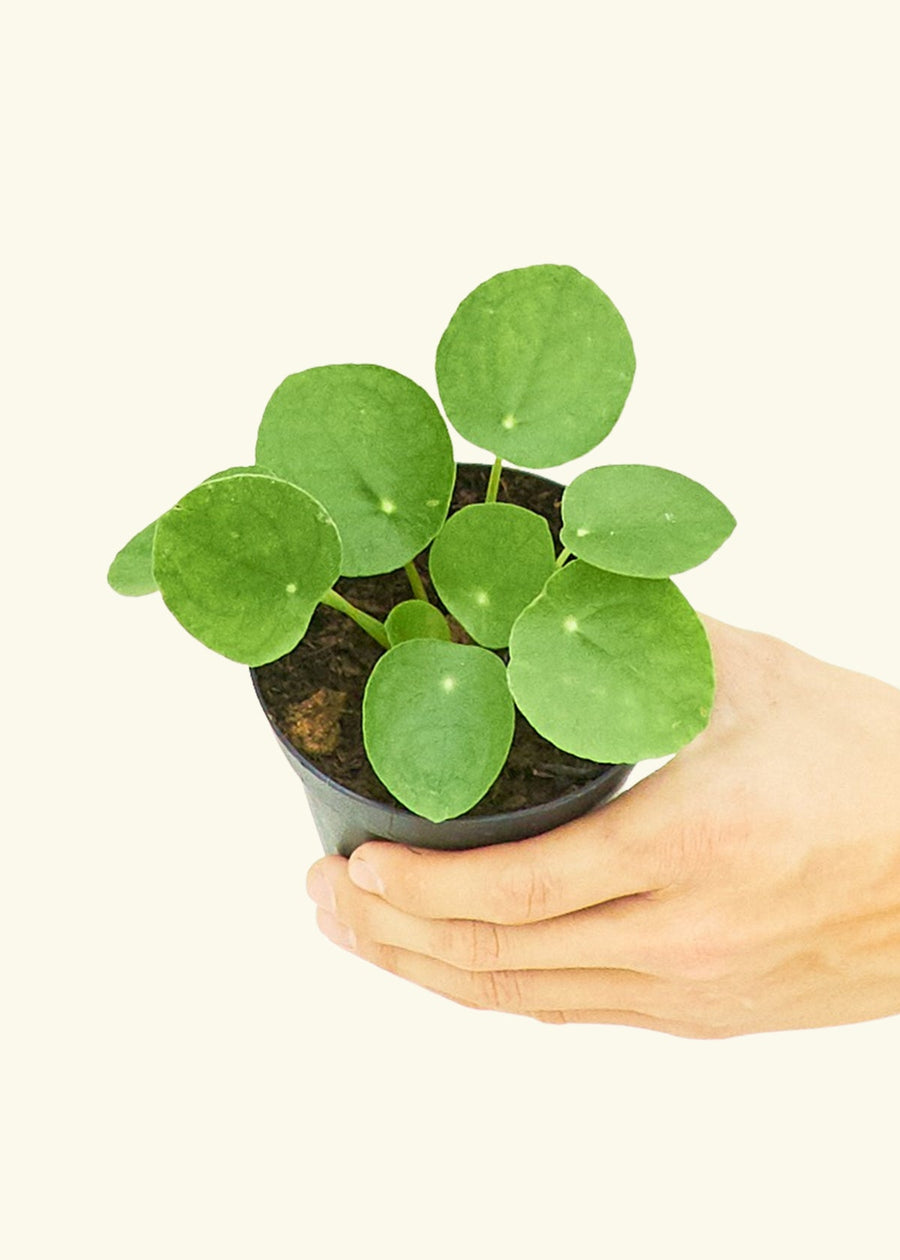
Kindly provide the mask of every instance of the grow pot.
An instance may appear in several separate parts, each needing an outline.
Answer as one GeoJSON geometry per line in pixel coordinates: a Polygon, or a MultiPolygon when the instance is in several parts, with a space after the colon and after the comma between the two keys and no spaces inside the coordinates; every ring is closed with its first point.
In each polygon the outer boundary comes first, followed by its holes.
{"type": "MultiPolygon", "coordinates": [[[[361,703],[365,680],[382,650],[341,613],[320,606],[301,644],[281,660],[250,670],[253,686],[284,754],[303,784],[312,816],[325,851],[348,856],[360,843],[378,838],[435,849],[462,849],[529,838],[582,816],[612,796],[628,776],[632,766],[593,763],[562,752],[541,738],[519,714],[508,765],[483,799],[465,815],[436,823],[412,813],[394,800],[374,775],[361,746],[361,703]],[[312,696],[341,697],[341,711],[333,719],[326,738],[310,747],[287,717],[312,696]]],[[[505,469],[499,499],[536,510],[546,518],[556,541],[561,523],[559,507],[563,486],[522,470],[505,469]]],[[[345,597],[382,619],[392,605],[411,596],[405,572],[368,578],[342,579],[336,587],[345,597]]],[[[484,499],[490,469],[484,465],[459,464],[451,511],[484,499]]],[[[429,581],[426,552],[415,563],[432,600],[440,605],[429,581]]],[[[327,698],[322,709],[327,723],[329,703],[327,698]]]]}

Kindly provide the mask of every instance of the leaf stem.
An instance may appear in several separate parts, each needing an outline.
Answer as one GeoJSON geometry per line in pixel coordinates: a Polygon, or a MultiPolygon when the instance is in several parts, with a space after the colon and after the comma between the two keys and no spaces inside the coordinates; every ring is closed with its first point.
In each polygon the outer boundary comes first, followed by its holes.
{"type": "Polygon", "coordinates": [[[555,562],[555,568],[561,568],[573,553],[568,549],[564,547],[555,562]]]}
{"type": "Polygon", "coordinates": [[[382,646],[385,650],[390,646],[387,634],[383,623],[353,605],[332,589],[322,597],[321,603],[347,615],[382,646]]]}
{"type": "Polygon", "coordinates": [[[404,566],[415,598],[430,603],[421,578],[412,560],[404,566]]]}
{"type": "Polygon", "coordinates": [[[502,466],[502,458],[497,457],[492,468],[489,479],[485,500],[486,503],[496,503],[499,486],[502,466]]]}

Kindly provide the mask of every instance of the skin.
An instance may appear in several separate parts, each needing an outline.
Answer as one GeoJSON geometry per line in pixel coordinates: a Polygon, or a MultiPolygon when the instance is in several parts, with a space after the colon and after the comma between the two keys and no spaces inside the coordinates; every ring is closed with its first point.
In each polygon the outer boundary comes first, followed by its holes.
{"type": "Polygon", "coordinates": [[[534,839],[458,853],[434,852],[374,841],[360,847],[348,861],[331,855],[314,864],[307,881],[324,935],[370,962],[466,1006],[528,1015],[544,1022],[626,1024],[697,1039],[842,1024],[900,1013],[900,691],[879,681],[823,663],[773,638],[707,620],[718,677],[716,706],[708,730],[657,772],[595,813],[534,839]]]}

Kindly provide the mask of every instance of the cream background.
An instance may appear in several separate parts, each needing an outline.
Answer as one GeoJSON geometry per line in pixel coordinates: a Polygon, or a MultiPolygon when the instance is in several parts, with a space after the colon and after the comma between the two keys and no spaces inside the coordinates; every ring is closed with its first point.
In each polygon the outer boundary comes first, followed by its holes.
{"type": "Polygon", "coordinates": [[[697,1044],[624,1028],[557,1028],[459,1008],[344,956],[317,935],[302,881],[318,850],[299,790],[266,728],[243,671],[199,647],[154,599],[122,601],[105,588],[105,568],[120,543],[207,473],[250,458],[256,422],[271,389],[290,371],[327,361],[382,361],[433,388],[433,349],[458,300],[494,271],[545,260],[575,264],[609,292],[631,325],[639,363],[632,399],[598,459],[666,464],[710,484],[740,519],[734,539],[682,587],[700,608],[898,684],[896,8],[888,3],[482,3],[118,4],[22,5],[3,38],[5,398],[5,813],[0,900],[3,1034],[0,1249],[9,1260],[476,1256],[896,1257],[899,1021],[697,1044]]]}

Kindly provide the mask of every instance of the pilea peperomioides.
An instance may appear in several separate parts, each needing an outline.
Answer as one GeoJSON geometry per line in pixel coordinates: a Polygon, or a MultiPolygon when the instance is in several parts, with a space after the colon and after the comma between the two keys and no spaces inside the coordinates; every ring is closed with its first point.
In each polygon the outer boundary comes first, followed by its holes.
{"type": "Polygon", "coordinates": [[[319,603],[348,615],[384,649],[368,680],[363,707],[363,738],[373,769],[391,793],[411,811],[436,822],[463,814],[480,800],[504,766],[513,736],[516,705],[539,733],[566,751],[597,762],[624,763],[673,753],[708,723],[714,692],[713,665],[704,626],[670,578],[704,561],[724,542],[736,524],[728,509],[701,485],[674,471],[639,465],[599,466],[581,474],[564,490],[559,555],[544,517],[497,499],[503,460],[530,470],[557,466],[591,451],[609,434],[624,406],[635,370],[631,337],[617,308],[593,282],[570,266],[543,265],[503,272],[479,286],[461,303],[440,340],[435,367],[446,418],[461,435],[495,456],[485,501],[448,514],[456,472],[450,434],[434,399],[406,376],[377,365],[327,365],[292,374],[276,389],[261,418],[254,466],[229,468],[203,482],[129,542],[113,560],[108,582],[123,595],[159,592],[169,609],[191,634],[224,656],[253,667],[275,660],[299,644],[319,603]],[[403,567],[409,575],[411,594],[381,622],[347,602],[334,587],[340,577],[383,574],[403,567]],[[429,546],[429,575],[444,609],[462,625],[469,643],[452,642],[448,618],[429,600],[413,560],[429,546]]]}

